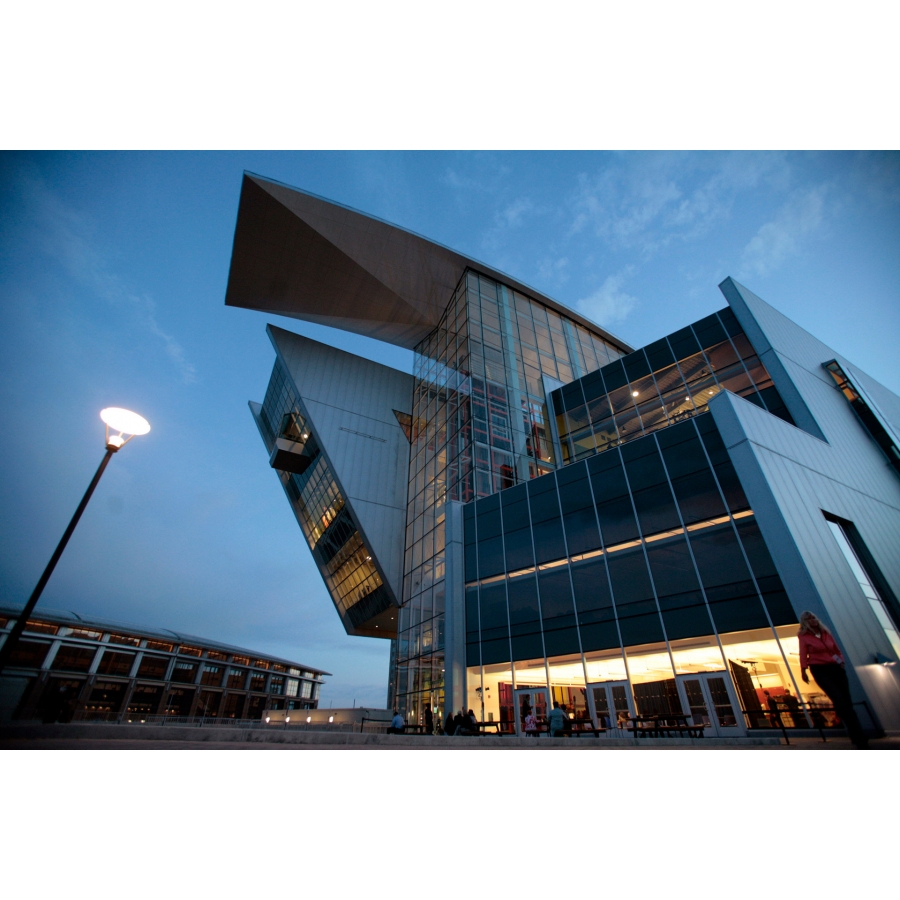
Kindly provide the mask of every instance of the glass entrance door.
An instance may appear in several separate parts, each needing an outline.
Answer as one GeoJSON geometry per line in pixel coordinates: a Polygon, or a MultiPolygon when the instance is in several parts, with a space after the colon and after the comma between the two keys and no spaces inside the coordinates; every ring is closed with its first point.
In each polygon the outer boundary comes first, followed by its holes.
{"type": "Polygon", "coordinates": [[[528,733],[538,736],[542,731],[533,731],[535,725],[539,729],[545,729],[547,724],[547,718],[549,707],[549,692],[547,688],[520,688],[515,690],[516,724],[516,734],[523,737],[528,733]]]}
{"type": "Polygon", "coordinates": [[[627,735],[628,721],[634,717],[633,701],[628,681],[596,683],[587,685],[588,698],[595,727],[607,729],[608,735],[618,737],[627,735]]]}
{"type": "Polygon", "coordinates": [[[726,671],[675,676],[684,713],[691,716],[693,724],[704,726],[710,736],[741,736],[746,733],[743,719],[731,679],[726,671]]]}

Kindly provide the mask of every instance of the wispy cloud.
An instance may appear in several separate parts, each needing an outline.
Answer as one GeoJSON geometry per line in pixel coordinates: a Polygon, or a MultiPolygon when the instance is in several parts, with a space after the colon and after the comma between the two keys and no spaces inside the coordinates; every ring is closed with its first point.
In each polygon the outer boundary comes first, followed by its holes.
{"type": "Polygon", "coordinates": [[[160,341],[164,350],[186,384],[197,380],[195,367],[189,362],[180,343],[159,324],[156,304],[150,296],[133,292],[110,268],[101,254],[96,250],[90,221],[69,206],[44,184],[37,174],[22,176],[19,186],[24,204],[30,213],[34,239],[43,252],[57,260],[69,274],[111,304],[125,307],[130,310],[141,328],[160,341]]]}
{"type": "Polygon", "coordinates": [[[613,248],[640,252],[645,258],[675,240],[689,241],[702,236],[729,216],[737,196],[764,181],[785,184],[788,176],[786,163],[779,154],[708,154],[652,153],[619,155],[593,175],[583,174],[572,202],[573,212],[570,234],[589,230],[613,248]]]}
{"type": "Polygon", "coordinates": [[[804,239],[821,226],[824,221],[827,187],[823,185],[814,188],[795,191],[770,221],[761,226],[743,250],[741,261],[743,274],[765,275],[786,259],[799,253],[804,239]]]}
{"type": "Polygon", "coordinates": [[[628,271],[607,277],[601,286],[590,295],[576,302],[575,307],[578,312],[600,325],[605,326],[611,326],[624,320],[639,305],[639,301],[633,296],[626,293],[622,289],[628,271]]]}
{"type": "Polygon", "coordinates": [[[534,209],[534,203],[528,198],[523,197],[515,200],[498,213],[496,217],[497,222],[508,227],[516,227],[522,222],[526,214],[534,209]]]}

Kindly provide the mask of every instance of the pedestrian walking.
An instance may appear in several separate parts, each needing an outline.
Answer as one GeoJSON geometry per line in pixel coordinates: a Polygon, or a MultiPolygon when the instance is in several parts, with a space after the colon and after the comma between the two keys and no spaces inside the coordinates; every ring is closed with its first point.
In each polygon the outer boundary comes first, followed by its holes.
{"type": "Polygon", "coordinates": [[[809,683],[807,669],[811,672],[816,683],[830,699],[838,716],[846,727],[851,740],[857,749],[868,749],[868,740],[854,710],[843,656],[830,632],[811,611],[805,611],[800,615],[799,643],[801,678],[805,683],[809,683]]]}

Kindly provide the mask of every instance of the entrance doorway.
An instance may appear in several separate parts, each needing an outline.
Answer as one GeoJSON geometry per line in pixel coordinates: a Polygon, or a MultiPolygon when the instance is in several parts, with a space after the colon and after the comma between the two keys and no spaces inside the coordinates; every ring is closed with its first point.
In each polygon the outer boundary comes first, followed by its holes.
{"type": "Polygon", "coordinates": [[[711,736],[743,736],[746,732],[744,721],[732,681],[727,672],[719,671],[676,676],[678,691],[684,713],[691,716],[695,725],[703,725],[711,736]]]}
{"type": "Polygon", "coordinates": [[[532,714],[539,729],[545,728],[547,724],[547,718],[549,707],[549,690],[545,688],[519,688],[514,691],[516,714],[516,735],[521,736],[526,736],[526,718],[532,714]]]}
{"type": "Polygon", "coordinates": [[[608,682],[587,684],[588,697],[591,708],[591,714],[597,728],[606,728],[609,736],[621,737],[628,734],[627,721],[634,718],[634,708],[631,692],[627,681],[608,682]]]}

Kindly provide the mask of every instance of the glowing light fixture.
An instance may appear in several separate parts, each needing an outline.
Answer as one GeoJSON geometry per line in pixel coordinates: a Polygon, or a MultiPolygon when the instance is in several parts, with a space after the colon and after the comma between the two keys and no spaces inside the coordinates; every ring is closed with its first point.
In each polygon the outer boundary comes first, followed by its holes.
{"type": "Polygon", "coordinates": [[[146,434],[150,431],[150,426],[146,419],[135,413],[121,408],[110,407],[102,410],[100,415],[106,426],[106,453],[79,505],[28,601],[18,616],[16,621],[6,640],[0,648],[0,674],[8,663],[31,614],[80,519],[105,469],[113,455],[134,436],[146,434]],[[111,435],[110,428],[120,433],[111,435]]]}
{"type": "Polygon", "coordinates": [[[270,722],[270,716],[266,716],[265,720],[267,724],[270,722]]]}
{"type": "Polygon", "coordinates": [[[307,721],[307,724],[311,723],[311,716],[307,716],[306,723],[307,721]]]}
{"type": "Polygon", "coordinates": [[[117,451],[134,436],[147,434],[151,429],[146,419],[136,413],[122,408],[110,407],[102,410],[99,415],[106,425],[106,447],[113,452],[117,451]],[[110,430],[119,431],[119,435],[110,435],[110,430]]]}
{"type": "Polygon", "coordinates": [[[632,391],[632,396],[635,397],[639,396],[639,392],[637,391],[632,391]]]}
{"type": "Polygon", "coordinates": [[[334,716],[332,715],[328,718],[329,723],[333,723],[334,719],[334,716]]]}

